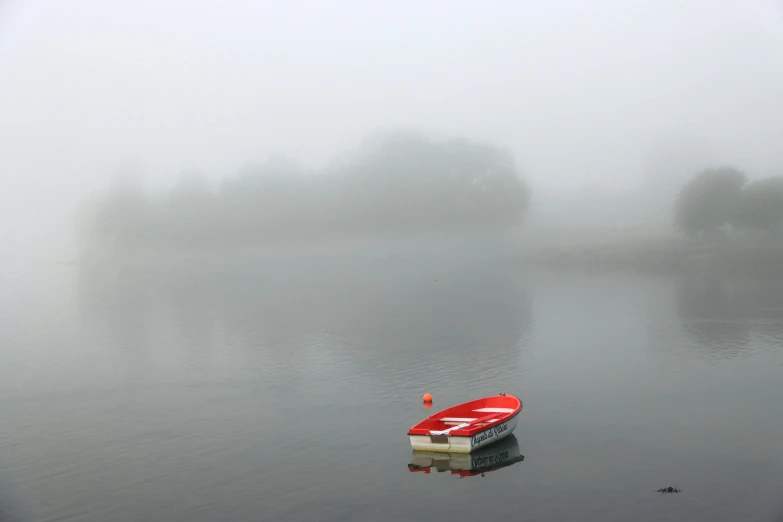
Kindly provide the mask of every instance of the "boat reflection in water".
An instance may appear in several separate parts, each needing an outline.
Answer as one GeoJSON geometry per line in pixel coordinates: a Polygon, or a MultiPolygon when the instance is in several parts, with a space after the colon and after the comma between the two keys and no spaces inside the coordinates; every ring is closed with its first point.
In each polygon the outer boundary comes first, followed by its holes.
{"type": "Polygon", "coordinates": [[[457,475],[461,478],[480,475],[507,467],[524,460],[524,456],[520,455],[519,443],[513,434],[500,441],[485,447],[473,453],[451,453],[413,450],[411,462],[408,466],[410,472],[417,472],[430,473],[433,468],[439,473],[449,471],[453,475],[457,475]]]}

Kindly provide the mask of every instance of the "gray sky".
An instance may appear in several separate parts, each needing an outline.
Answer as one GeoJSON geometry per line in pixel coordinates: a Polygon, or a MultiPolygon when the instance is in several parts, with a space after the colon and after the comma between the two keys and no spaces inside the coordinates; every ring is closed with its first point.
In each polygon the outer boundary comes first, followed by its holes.
{"type": "Polygon", "coordinates": [[[0,214],[6,246],[52,240],[78,198],[96,188],[119,162],[134,157],[144,165],[153,184],[170,185],[183,167],[203,168],[213,177],[232,173],[247,160],[260,160],[275,152],[293,155],[316,168],[332,155],[355,145],[366,133],[380,127],[413,126],[437,133],[466,135],[510,147],[534,186],[555,188],[599,184],[618,187],[636,183],[653,140],[672,137],[707,142],[726,160],[748,169],[769,169],[783,164],[783,5],[777,1],[602,1],[598,2],[482,1],[206,1],[0,0],[0,214]],[[24,229],[32,223],[40,226],[34,234],[24,229]]]}

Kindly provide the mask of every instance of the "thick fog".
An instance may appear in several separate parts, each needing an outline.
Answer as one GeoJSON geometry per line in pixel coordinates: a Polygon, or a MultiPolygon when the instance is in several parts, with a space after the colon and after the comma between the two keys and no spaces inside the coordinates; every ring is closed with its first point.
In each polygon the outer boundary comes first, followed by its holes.
{"type": "Polygon", "coordinates": [[[783,483],[783,349],[783,0],[0,0],[0,521],[229,520],[607,520],[770,521],[783,483]],[[419,443],[405,432],[427,417],[450,426],[447,446],[431,441],[430,450],[481,449],[472,456],[447,453],[423,468],[419,443]],[[520,397],[524,410],[503,411],[511,398],[492,399],[497,392],[520,397]],[[490,408],[466,406],[433,418],[446,407],[481,398],[490,408]],[[513,432],[515,442],[478,448],[513,432]]]}
{"type": "MultiPolygon", "coordinates": [[[[147,1],[127,2],[6,0],[0,4],[0,212],[4,258],[56,252],[58,259],[74,255],[75,212],[92,196],[108,187],[118,166],[138,164],[145,185],[153,191],[169,191],[187,170],[197,170],[215,188],[249,164],[262,164],[277,155],[295,159],[303,171],[321,173],[345,152],[354,151],[378,130],[414,129],[440,140],[465,139],[499,149],[513,158],[515,172],[531,188],[528,222],[582,221],[607,205],[595,202],[625,200],[624,220],[646,196],[661,198],[659,209],[671,206],[666,198],[698,168],[731,164],[745,170],[750,178],[781,174],[783,133],[783,6],[778,1],[525,2],[435,2],[147,1]]],[[[654,205],[640,214],[638,220],[658,218],[654,205]]]]}

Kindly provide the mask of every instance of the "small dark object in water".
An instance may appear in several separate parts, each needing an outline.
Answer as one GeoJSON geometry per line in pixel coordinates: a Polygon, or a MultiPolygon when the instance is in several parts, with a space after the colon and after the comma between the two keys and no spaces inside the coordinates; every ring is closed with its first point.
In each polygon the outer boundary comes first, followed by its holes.
{"type": "Polygon", "coordinates": [[[656,490],[657,492],[662,493],[677,493],[681,492],[681,490],[675,487],[669,487],[663,488],[656,490]]]}

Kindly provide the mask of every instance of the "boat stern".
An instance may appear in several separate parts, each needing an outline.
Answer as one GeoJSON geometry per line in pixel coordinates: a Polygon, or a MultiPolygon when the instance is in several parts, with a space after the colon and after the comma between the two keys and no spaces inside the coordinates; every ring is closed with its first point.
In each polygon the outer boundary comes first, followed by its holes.
{"type": "Polygon", "coordinates": [[[448,453],[471,453],[470,437],[442,435],[443,436],[417,435],[409,435],[412,449],[416,451],[426,451],[448,453]]]}

